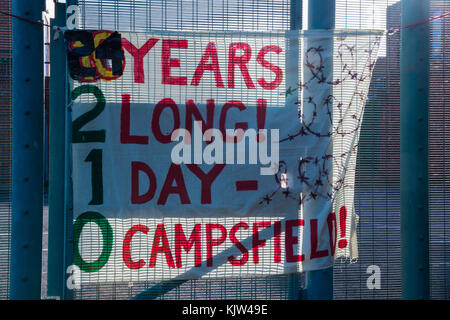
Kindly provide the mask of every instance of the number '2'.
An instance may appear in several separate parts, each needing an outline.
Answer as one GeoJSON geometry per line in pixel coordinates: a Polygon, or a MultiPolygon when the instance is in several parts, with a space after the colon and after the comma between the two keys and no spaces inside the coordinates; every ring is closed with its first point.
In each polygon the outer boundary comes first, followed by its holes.
{"type": "Polygon", "coordinates": [[[105,142],[105,129],[95,130],[89,130],[81,131],[81,128],[94,119],[104,110],[106,102],[104,95],[101,90],[97,87],[93,85],[81,85],[73,90],[71,95],[73,101],[77,98],[82,94],[93,94],[97,101],[95,107],[81,115],[77,119],[73,120],[72,125],[72,143],[104,142],[105,142]]]}

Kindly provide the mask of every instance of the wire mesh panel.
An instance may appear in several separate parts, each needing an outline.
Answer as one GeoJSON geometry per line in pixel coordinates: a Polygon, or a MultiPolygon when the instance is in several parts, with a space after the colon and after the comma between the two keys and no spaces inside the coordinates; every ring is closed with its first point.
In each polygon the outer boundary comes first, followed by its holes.
{"type": "MultiPolygon", "coordinates": [[[[112,1],[80,1],[82,29],[108,29],[124,31],[175,30],[251,30],[255,31],[288,29],[289,13],[289,2],[272,1],[213,1],[194,1],[190,2],[176,1],[121,1],[120,3],[112,1]]],[[[367,169],[357,174],[357,184],[363,181],[362,186],[356,189],[355,199],[356,209],[360,216],[359,238],[361,263],[349,265],[345,262],[336,266],[335,277],[335,298],[374,296],[386,297],[398,293],[399,281],[385,281],[391,286],[384,286],[384,291],[368,291],[365,283],[366,275],[365,271],[366,265],[378,264],[384,270],[395,270],[395,265],[388,260],[399,256],[396,251],[386,253],[380,257],[375,252],[387,252],[374,250],[377,246],[385,248],[396,247],[395,240],[388,237],[396,234],[395,228],[399,220],[392,222],[387,214],[400,211],[395,205],[398,201],[398,187],[387,185],[388,181],[398,181],[399,179],[386,174],[388,165],[380,156],[381,150],[376,155],[381,161],[371,166],[373,159],[367,159],[370,165],[363,161],[367,169]],[[364,180],[364,172],[369,178],[375,165],[382,174],[378,179],[364,180]],[[391,289],[397,284],[397,291],[391,289]],[[378,228],[381,232],[375,233],[378,228]],[[384,209],[389,208],[389,213],[384,209]]],[[[397,1],[388,1],[381,7],[374,1],[337,1],[336,28],[362,29],[371,28],[386,29],[386,8],[397,1]]],[[[386,91],[389,79],[385,74],[377,76],[371,90],[376,92],[371,94],[368,119],[379,116],[378,107],[383,104],[381,94],[389,95],[386,91]]],[[[105,291],[98,284],[95,288],[83,288],[76,295],[80,298],[88,298],[95,294],[92,290],[105,291]]],[[[363,142],[360,154],[368,153],[370,158],[375,154],[370,146],[373,141],[369,140],[366,146],[363,142]]],[[[373,138],[372,132],[365,123],[363,126],[362,141],[373,138]]],[[[377,142],[381,148],[387,144],[379,142],[388,136],[387,129],[382,127],[377,142]]],[[[182,288],[188,288],[191,283],[208,283],[208,280],[195,280],[178,287],[176,291],[183,295],[182,288]]],[[[245,287],[247,283],[251,284],[259,278],[248,279],[240,278],[241,284],[245,287]]],[[[282,277],[280,281],[280,288],[286,292],[288,288],[282,277]]],[[[395,279],[399,279],[399,272],[386,272],[395,279]]],[[[383,42],[382,50],[386,51],[386,42],[383,42]]],[[[271,297],[271,291],[265,293],[267,298],[271,297]]],[[[384,64],[384,73],[388,71],[388,66],[384,64]]],[[[384,149],[386,158],[390,151],[384,149]]],[[[256,298],[250,294],[247,298],[256,298]]],[[[212,292],[206,296],[213,296],[212,292]]]]}
{"type": "MultiPolygon", "coordinates": [[[[400,74],[399,69],[400,55],[400,32],[387,36],[381,46],[369,91],[369,98],[366,105],[359,148],[355,191],[355,205],[359,218],[358,236],[359,258],[355,264],[336,263],[334,271],[334,299],[401,299],[400,221],[400,74]],[[368,289],[367,280],[371,274],[366,272],[372,265],[380,269],[381,281],[380,288],[368,289]]],[[[351,28],[374,28],[387,30],[400,27],[400,1],[394,0],[343,0],[336,2],[336,26],[351,28]]]]}
{"type": "MultiPolygon", "coordinates": [[[[0,299],[7,299],[9,295],[9,261],[10,253],[9,249],[10,239],[11,192],[11,180],[10,176],[11,172],[11,79],[11,40],[11,17],[2,14],[0,17],[0,299]]],[[[11,1],[0,1],[0,11],[11,13],[11,1]]]]}
{"type": "MultiPolygon", "coordinates": [[[[337,262],[334,269],[334,299],[401,299],[400,222],[400,32],[384,37],[369,92],[369,98],[366,105],[359,146],[355,194],[355,209],[359,216],[358,233],[359,259],[351,264],[347,261],[337,262]],[[371,287],[367,281],[372,266],[379,267],[381,278],[381,287],[371,287]]],[[[215,31],[219,30],[256,31],[285,30],[289,28],[290,6],[288,1],[225,0],[167,1],[126,0],[120,1],[95,0],[79,0],[81,29],[107,29],[125,32],[147,32],[155,30],[192,31],[215,31]]],[[[431,284],[433,298],[448,298],[450,281],[447,275],[449,270],[448,253],[447,182],[447,134],[446,121],[449,116],[446,111],[447,77],[447,27],[450,23],[449,17],[432,23],[430,107],[430,242],[431,284]]],[[[263,277],[231,278],[216,280],[192,280],[179,283],[167,283],[157,288],[158,283],[146,282],[139,283],[86,285],[75,292],[75,299],[99,299],[103,298],[124,299],[133,297],[141,291],[155,286],[158,299],[288,299],[289,282],[287,276],[263,277]]],[[[400,0],[336,0],[336,28],[361,29],[387,29],[400,27],[400,0]]],[[[433,16],[450,11],[450,6],[446,0],[431,0],[431,12],[433,16]]]]}
{"type": "Polygon", "coordinates": [[[123,32],[142,32],[154,30],[190,31],[209,30],[271,31],[289,29],[290,5],[288,0],[277,1],[273,0],[199,0],[189,1],[173,0],[167,1],[125,0],[121,1],[97,0],[80,0],[81,17],[82,27],[89,29],[108,29],[119,30],[123,32]]]}
{"type": "MultiPolygon", "coordinates": [[[[81,28],[88,29],[105,29],[136,32],[146,32],[154,30],[214,31],[254,31],[287,30],[289,26],[289,1],[214,1],[210,0],[202,1],[147,1],[143,0],[111,1],[83,1],[79,1],[80,11],[81,28]]],[[[98,299],[103,298],[126,299],[132,298],[144,290],[153,289],[153,298],[162,299],[287,299],[289,286],[288,276],[280,276],[256,277],[244,277],[209,280],[205,279],[195,280],[179,283],[173,281],[165,284],[173,290],[167,290],[156,282],[136,282],[125,284],[103,284],[99,283],[93,286],[82,286],[81,290],[76,291],[74,298],[79,299],[98,299]]]]}
{"type": "MultiPolygon", "coordinates": [[[[450,217],[448,213],[450,202],[448,186],[449,182],[449,153],[450,149],[449,126],[450,114],[448,109],[450,96],[449,85],[450,66],[449,62],[450,52],[449,42],[450,38],[450,18],[446,17],[431,23],[430,28],[431,35],[430,62],[430,104],[429,127],[429,177],[430,229],[430,247],[431,299],[450,299],[450,280],[449,276],[450,268],[450,235],[449,231],[450,223],[450,217]]],[[[430,15],[439,16],[450,11],[450,2],[441,0],[431,0],[430,5],[430,15]]]]}
{"type": "MultiPolygon", "coordinates": [[[[375,69],[367,104],[358,157],[358,184],[356,202],[360,217],[359,240],[360,256],[356,265],[335,266],[335,298],[343,299],[376,298],[401,298],[400,213],[400,92],[400,32],[387,36],[385,56],[380,55],[375,69]],[[367,290],[366,280],[369,275],[366,271],[369,265],[379,265],[381,273],[381,290],[367,290]]],[[[447,124],[449,117],[447,109],[448,67],[448,57],[449,17],[444,17],[430,23],[431,40],[430,55],[430,78],[429,157],[430,248],[430,278],[431,298],[436,299],[448,299],[450,282],[448,276],[449,266],[448,231],[448,196],[447,192],[448,142],[447,124]]],[[[344,24],[356,23],[373,25],[386,21],[386,29],[399,28],[401,16],[400,1],[362,1],[338,1],[337,15],[341,12],[347,12],[344,24]],[[367,9],[376,2],[379,11],[367,9]],[[384,8],[385,13],[379,12],[380,8],[384,8]]],[[[450,11],[449,1],[431,0],[431,17],[437,17],[450,11]]]]}

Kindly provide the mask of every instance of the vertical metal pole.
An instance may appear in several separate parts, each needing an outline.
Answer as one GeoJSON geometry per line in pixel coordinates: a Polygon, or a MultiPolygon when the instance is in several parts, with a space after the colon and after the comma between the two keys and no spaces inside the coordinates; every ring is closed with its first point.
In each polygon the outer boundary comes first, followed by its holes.
{"type": "MultiPolygon", "coordinates": [[[[64,196],[65,174],[65,125],[66,119],[65,115],[66,109],[66,65],[64,41],[64,37],[61,33],[56,41],[53,37],[56,31],[52,30],[51,36],[50,55],[51,66],[50,73],[50,112],[49,145],[49,218],[48,241],[48,269],[47,296],[54,296],[63,297],[66,287],[65,260],[64,256],[65,252],[65,218],[64,196]]],[[[59,26],[64,26],[66,18],[66,8],[65,4],[55,3],[55,18],[52,22],[52,25],[59,26]]]]}
{"type": "MultiPolygon", "coordinates": [[[[333,300],[333,267],[326,269],[306,272],[306,283],[305,298],[311,300],[333,300]]],[[[308,0],[308,30],[319,29],[334,29],[335,25],[335,0],[308,0]]],[[[325,49],[332,50],[333,48],[333,40],[331,39],[329,44],[326,44],[325,49]]],[[[327,67],[332,69],[332,65],[327,67]]]]}
{"type": "MultiPolygon", "coordinates": [[[[302,0],[290,0],[290,30],[302,30],[302,0]]],[[[292,273],[294,274],[289,274],[288,279],[289,286],[288,289],[288,296],[289,300],[297,300],[300,298],[299,291],[299,273],[292,273]]],[[[289,56],[290,64],[294,65],[298,65],[300,59],[299,58],[298,42],[301,39],[296,39],[290,43],[292,44],[289,56]],[[293,52],[294,48],[298,49],[293,52]]],[[[287,83],[291,83],[295,84],[299,83],[299,78],[298,69],[296,67],[297,73],[293,72],[292,79],[288,79],[287,83]]],[[[297,102],[299,99],[298,89],[293,94],[291,98],[292,100],[297,102]]]]}
{"type": "MultiPolygon", "coordinates": [[[[12,17],[12,49],[13,55],[12,70],[13,78],[12,101],[12,202],[11,235],[10,286],[10,299],[41,299],[42,240],[43,202],[43,113],[44,109],[43,100],[44,95],[43,84],[43,28],[38,25],[12,17]]],[[[12,0],[12,14],[36,21],[41,21],[45,4],[43,0],[30,1],[26,0],[12,0]]]]}
{"type": "Polygon", "coordinates": [[[320,29],[325,30],[330,30],[335,28],[335,0],[308,0],[308,30],[320,29]]]}
{"type": "Polygon", "coordinates": [[[303,1],[301,0],[290,0],[290,30],[301,30],[302,28],[303,1]]]}
{"type": "MultiPolygon", "coordinates": [[[[429,97],[429,23],[427,23],[401,30],[400,68],[401,80],[401,91],[400,115],[401,119],[400,156],[401,220],[402,287],[403,299],[430,299],[429,282],[429,227],[428,217],[429,213],[428,200],[428,119],[429,97]]],[[[417,0],[401,0],[401,18],[402,26],[406,26],[429,18],[429,1],[417,0]]]]}
{"type": "Polygon", "coordinates": [[[305,281],[306,283],[305,298],[308,300],[333,300],[333,267],[326,269],[306,272],[306,277],[305,281]]]}
{"type": "MultiPolygon", "coordinates": [[[[65,137],[66,141],[65,148],[65,172],[64,195],[65,210],[64,212],[65,222],[64,220],[65,228],[64,230],[65,244],[64,264],[66,269],[63,271],[66,273],[67,267],[73,265],[73,222],[74,224],[73,216],[73,200],[72,177],[72,134],[71,136],[72,128],[72,108],[70,107],[65,108],[65,137]]],[[[66,18],[73,13],[67,11],[72,5],[78,6],[78,0],[66,0],[66,14],[66,18]]],[[[66,285],[65,288],[63,299],[68,300],[73,298],[72,292],[66,285]]],[[[71,101],[70,86],[66,86],[66,97],[65,104],[67,107],[71,101]]],[[[65,69],[65,74],[68,75],[67,66],[66,62],[65,69]]],[[[63,25],[67,25],[65,21],[63,25]]],[[[66,274],[66,277],[70,276],[66,274]]]]}

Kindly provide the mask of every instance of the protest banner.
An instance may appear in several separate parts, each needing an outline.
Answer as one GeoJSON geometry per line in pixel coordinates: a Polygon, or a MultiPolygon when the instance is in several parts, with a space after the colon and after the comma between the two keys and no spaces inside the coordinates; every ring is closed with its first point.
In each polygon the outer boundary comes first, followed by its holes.
{"type": "Polygon", "coordinates": [[[357,258],[356,224],[357,218],[353,205],[356,156],[365,103],[382,33],[377,31],[295,31],[263,33],[172,32],[136,33],[76,30],[65,32],[71,81],[73,210],[74,214],[74,262],[82,271],[82,282],[136,281],[281,274],[322,269],[331,266],[336,258],[357,258]]]}

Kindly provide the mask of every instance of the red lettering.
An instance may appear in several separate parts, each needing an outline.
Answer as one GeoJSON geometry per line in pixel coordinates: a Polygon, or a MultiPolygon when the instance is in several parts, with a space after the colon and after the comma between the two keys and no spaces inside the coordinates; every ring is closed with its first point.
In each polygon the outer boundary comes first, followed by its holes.
{"type": "Polygon", "coordinates": [[[328,215],[327,220],[329,235],[329,240],[331,252],[331,256],[334,256],[335,252],[337,237],[337,227],[336,216],[334,212],[328,215]],[[334,229],[333,227],[334,224],[334,229]]]}
{"type": "Polygon", "coordinates": [[[253,257],[253,263],[255,264],[259,264],[259,250],[258,248],[265,246],[267,240],[263,239],[259,239],[259,231],[257,231],[261,228],[268,228],[271,226],[271,222],[267,221],[265,222],[257,222],[253,224],[253,235],[252,239],[253,257]]]}
{"type": "Polygon", "coordinates": [[[293,235],[293,230],[291,230],[295,227],[304,226],[304,220],[302,219],[298,219],[294,220],[288,220],[286,221],[285,244],[286,260],[288,263],[292,262],[296,262],[303,261],[304,259],[304,255],[295,255],[294,253],[293,246],[298,243],[298,237],[294,236],[293,235]]]}
{"type": "MultiPolygon", "coordinates": [[[[183,268],[182,254],[194,251],[195,267],[202,267],[202,223],[195,224],[188,239],[183,229],[183,224],[177,223],[174,230],[175,260],[173,258],[164,224],[158,224],[155,231],[149,262],[149,268],[155,267],[159,253],[164,254],[167,265],[171,268],[183,268]]],[[[215,252],[214,248],[223,244],[227,238],[227,229],[221,224],[208,222],[205,226],[206,246],[206,266],[212,267],[215,252]]],[[[305,226],[303,219],[285,221],[285,243],[286,261],[289,263],[305,261],[305,254],[297,255],[293,245],[299,245],[299,231],[294,232],[294,228],[305,226]]],[[[139,232],[148,234],[149,230],[147,226],[139,224],[131,227],[126,233],[123,241],[122,256],[124,262],[127,267],[134,270],[140,269],[146,264],[143,259],[133,261],[131,251],[131,243],[134,235],[139,232]]],[[[231,242],[241,252],[235,256],[230,254],[227,259],[232,266],[243,266],[249,261],[249,251],[236,236],[240,229],[249,230],[249,225],[245,222],[239,222],[232,227],[229,232],[229,238],[231,242]]],[[[260,264],[259,248],[266,246],[268,239],[260,239],[261,229],[267,229],[273,225],[269,220],[252,223],[252,242],[253,264],[260,264]]],[[[328,249],[318,250],[319,241],[318,219],[310,219],[311,231],[310,235],[311,249],[310,260],[328,256],[328,249]]],[[[274,263],[282,263],[281,250],[281,243],[282,221],[274,221],[273,226],[274,248],[274,263]]],[[[336,246],[335,234],[336,218],[334,213],[330,213],[327,219],[330,235],[330,243],[332,255],[336,246]]]]}
{"type": "Polygon", "coordinates": [[[310,234],[311,246],[311,253],[310,258],[311,260],[317,258],[328,256],[328,250],[323,250],[317,251],[318,245],[318,220],[316,219],[311,219],[310,222],[311,230],[310,234]]]}
{"type": "Polygon", "coordinates": [[[122,95],[121,119],[120,142],[123,144],[148,144],[148,136],[144,136],[130,135],[130,95],[126,94],[122,95]]]}
{"type": "Polygon", "coordinates": [[[167,265],[171,268],[175,268],[175,266],[171,252],[164,224],[159,224],[158,223],[153,242],[149,264],[149,268],[155,267],[158,253],[164,253],[166,258],[167,265]],[[162,240],[162,246],[159,245],[162,240]]]}
{"type": "Polygon", "coordinates": [[[138,269],[142,268],[145,264],[145,261],[141,259],[142,260],[136,261],[136,262],[131,259],[131,249],[130,249],[132,237],[133,237],[135,233],[140,232],[147,234],[149,230],[149,228],[143,225],[136,225],[131,228],[128,231],[125,236],[123,243],[123,260],[126,266],[131,269],[138,269]]]}
{"type": "Polygon", "coordinates": [[[194,73],[191,83],[192,86],[198,86],[205,70],[213,71],[215,77],[216,87],[224,88],[224,84],[221,75],[218,61],[218,57],[216,47],[214,42],[209,42],[202,57],[200,62],[197,67],[194,73]],[[211,62],[209,65],[207,62],[211,57],[211,62]]]}
{"type": "Polygon", "coordinates": [[[157,186],[156,176],[152,170],[149,166],[142,162],[133,161],[131,164],[131,180],[132,178],[131,187],[131,204],[140,204],[145,203],[153,199],[157,186]],[[146,193],[141,195],[139,193],[139,172],[144,172],[147,176],[149,180],[149,187],[146,193]]]}
{"type": "Polygon", "coordinates": [[[181,252],[181,247],[187,252],[189,252],[195,244],[195,252],[194,250],[195,258],[195,267],[201,267],[201,224],[197,224],[195,225],[191,234],[188,241],[186,238],[181,224],[175,224],[175,256],[177,269],[182,267],[181,252]]]}
{"type": "Polygon", "coordinates": [[[277,221],[275,222],[274,223],[274,263],[281,263],[281,221],[277,221]]]}
{"type": "Polygon", "coordinates": [[[280,67],[273,64],[264,59],[264,56],[269,52],[274,52],[278,54],[282,52],[281,48],[277,46],[272,45],[270,46],[266,46],[262,48],[259,52],[257,56],[257,62],[265,68],[271,70],[275,74],[275,78],[272,82],[268,82],[263,78],[258,78],[258,82],[261,87],[268,90],[272,90],[276,88],[281,84],[283,77],[282,69],[280,67]]]}
{"type": "Polygon", "coordinates": [[[153,47],[157,43],[159,39],[151,38],[140,48],[138,49],[130,42],[126,38],[122,38],[122,44],[123,48],[129,52],[133,56],[134,60],[134,83],[144,83],[145,81],[144,71],[143,64],[143,58],[153,47]]]}
{"type": "MultiPolygon", "coordinates": [[[[221,111],[219,122],[219,128],[222,133],[224,142],[239,142],[237,137],[236,136],[232,137],[227,135],[226,132],[226,120],[229,109],[233,108],[237,108],[241,111],[245,110],[246,108],[245,106],[242,102],[238,101],[228,101],[223,107],[221,111]]],[[[245,131],[248,127],[248,123],[246,122],[239,122],[235,124],[235,129],[241,129],[245,131]]]]}
{"type": "Polygon", "coordinates": [[[228,259],[231,265],[236,266],[240,266],[245,265],[245,264],[248,260],[248,255],[249,257],[248,251],[242,243],[237,239],[235,235],[238,230],[242,228],[246,230],[249,228],[248,224],[244,222],[240,222],[232,227],[231,231],[230,229],[229,237],[231,241],[242,253],[242,258],[238,259],[233,256],[229,256],[228,259]]]}
{"type": "Polygon", "coordinates": [[[164,39],[162,43],[162,54],[161,58],[162,64],[162,84],[179,85],[187,85],[187,77],[172,77],[170,74],[172,68],[180,68],[180,63],[179,59],[171,58],[170,55],[170,51],[172,48],[177,49],[188,49],[188,41],[185,39],[176,39],[178,40],[170,39],[164,39]]]}
{"type": "Polygon", "coordinates": [[[266,137],[263,133],[259,133],[264,129],[266,119],[267,107],[267,100],[263,99],[258,99],[257,102],[257,125],[258,131],[257,138],[257,142],[264,142],[266,137]]]}
{"type": "Polygon", "coordinates": [[[228,88],[235,88],[235,65],[238,65],[240,69],[246,85],[248,89],[256,89],[250,76],[246,65],[249,61],[251,57],[251,47],[246,43],[231,43],[229,47],[228,62],[228,88]],[[236,50],[244,50],[242,56],[236,56],[236,50]]]}
{"type": "Polygon", "coordinates": [[[161,143],[166,144],[171,142],[171,136],[173,131],[180,128],[180,116],[178,108],[176,104],[171,98],[165,98],[158,102],[158,103],[155,107],[153,112],[152,123],[152,131],[157,141],[161,143]],[[160,125],[160,117],[162,113],[165,108],[170,108],[173,114],[174,119],[173,120],[174,126],[172,130],[169,134],[165,135],[162,133],[160,125]]]}
{"type": "Polygon", "coordinates": [[[181,169],[179,165],[172,163],[170,167],[164,184],[161,191],[160,196],[157,202],[158,205],[164,205],[166,202],[169,194],[178,194],[180,198],[182,204],[190,204],[190,201],[185,184],[183,175],[181,169]],[[173,186],[173,182],[177,182],[175,186],[173,186]]]}
{"type": "Polygon", "coordinates": [[[225,166],[225,164],[216,164],[206,175],[198,165],[192,164],[185,164],[191,172],[195,174],[197,178],[201,179],[201,204],[211,204],[211,185],[216,178],[218,176],[225,166]]]}
{"type": "Polygon", "coordinates": [[[226,239],[227,232],[226,228],[223,225],[219,224],[209,223],[207,224],[206,225],[206,235],[207,257],[207,266],[209,267],[213,266],[213,246],[217,246],[223,243],[226,239]],[[218,238],[213,238],[212,235],[214,229],[219,229],[222,235],[218,238]]]}
{"type": "Polygon", "coordinates": [[[213,128],[214,123],[214,114],[215,104],[214,99],[208,99],[206,104],[207,112],[207,121],[205,122],[199,110],[193,101],[194,100],[190,100],[186,101],[186,114],[185,127],[192,135],[193,118],[202,122],[202,133],[209,129],[213,128]]]}

